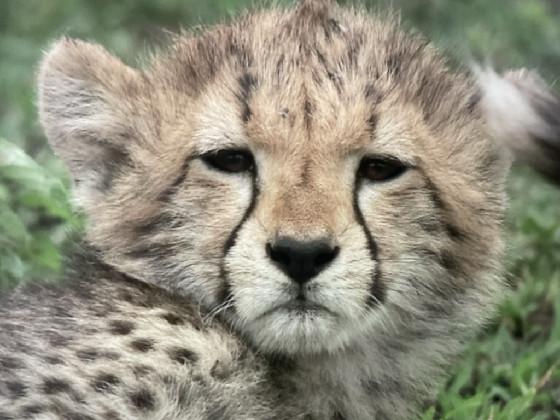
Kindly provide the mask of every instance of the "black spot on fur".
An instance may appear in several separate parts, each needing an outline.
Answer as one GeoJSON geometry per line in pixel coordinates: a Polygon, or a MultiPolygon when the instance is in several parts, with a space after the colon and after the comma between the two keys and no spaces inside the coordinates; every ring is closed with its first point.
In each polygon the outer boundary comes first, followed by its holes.
{"type": "Polygon", "coordinates": [[[69,308],[61,306],[57,306],[51,309],[53,318],[54,317],[60,318],[64,318],[64,321],[69,321],[72,317],[72,315],[69,309],[69,308]]]}
{"type": "Polygon", "coordinates": [[[434,207],[438,210],[442,211],[446,210],[446,205],[442,199],[441,197],[441,193],[437,187],[430,180],[426,178],[427,182],[426,186],[429,192],[429,196],[431,200],[434,207]]]}
{"type": "Polygon", "coordinates": [[[47,378],[43,381],[42,390],[47,395],[57,394],[62,392],[66,392],[70,390],[70,386],[68,382],[58,378],[51,377],[47,378]]]}
{"type": "Polygon", "coordinates": [[[327,41],[331,41],[334,27],[333,26],[330,22],[332,21],[332,19],[328,19],[322,22],[322,27],[324,34],[325,38],[327,41]]]}
{"type": "Polygon", "coordinates": [[[81,360],[89,362],[95,361],[99,356],[99,354],[98,350],[90,348],[91,349],[81,349],[76,352],[76,356],[81,360]]]}
{"type": "Polygon", "coordinates": [[[64,362],[62,358],[58,356],[50,355],[52,356],[46,356],[45,355],[44,360],[47,364],[54,365],[60,365],[64,364],[64,362]]]}
{"type": "Polygon", "coordinates": [[[336,19],[332,18],[328,18],[323,26],[325,31],[325,34],[329,40],[332,34],[339,35],[342,31],[341,32],[341,27],[339,23],[336,19]]]}
{"type": "MultiPolygon", "coordinates": [[[[179,173],[172,183],[159,194],[157,200],[164,203],[170,202],[172,198],[175,194],[179,186],[183,184],[188,174],[188,170],[193,157],[185,159],[180,169],[179,173]]],[[[145,223],[148,226],[138,227],[146,233],[152,232],[162,226],[162,224],[166,224],[169,220],[164,218],[166,217],[160,214],[145,223]]]]}
{"type": "Polygon", "coordinates": [[[193,351],[183,348],[176,348],[169,351],[169,357],[174,361],[183,365],[189,365],[196,362],[198,360],[198,356],[193,351]]]}
{"type": "Polygon", "coordinates": [[[11,323],[3,323],[1,324],[0,325],[0,330],[4,332],[15,333],[17,333],[22,330],[24,326],[11,323]]]}
{"type": "Polygon", "coordinates": [[[155,397],[151,391],[146,388],[141,388],[141,389],[131,394],[130,395],[130,400],[133,406],[137,409],[143,411],[149,411],[154,409],[156,401],[155,397]]]}
{"type": "Polygon", "coordinates": [[[113,374],[109,373],[99,373],[94,379],[91,384],[94,390],[98,392],[114,392],[114,387],[120,383],[120,379],[113,374]]]}
{"type": "Polygon", "coordinates": [[[230,376],[231,372],[231,371],[228,366],[224,363],[218,360],[214,363],[214,364],[210,371],[210,375],[214,378],[220,380],[225,380],[230,376]]]}
{"type": "Polygon", "coordinates": [[[184,324],[184,320],[179,316],[173,313],[167,313],[160,316],[165,320],[171,325],[182,325],[184,324]]]}
{"type": "MultiPolygon", "coordinates": [[[[232,37],[226,45],[226,52],[231,56],[236,58],[239,65],[243,68],[247,68],[251,66],[254,60],[252,53],[248,50],[247,46],[240,43],[239,39],[232,37]]],[[[204,50],[208,50],[208,46],[204,46],[204,50]]]]}
{"type": "Polygon", "coordinates": [[[367,122],[369,129],[373,134],[373,131],[374,133],[378,123],[378,116],[375,114],[371,114],[367,121],[367,122]]]}
{"type": "Polygon", "coordinates": [[[402,53],[395,52],[395,53],[390,54],[386,61],[386,66],[388,70],[389,73],[394,76],[398,76],[400,74],[402,67],[402,53]]]}
{"type": "Polygon", "coordinates": [[[426,247],[415,250],[420,254],[435,261],[442,267],[448,271],[454,271],[460,268],[460,263],[450,252],[446,250],[436,251],[426,247]]]}
{"type": "Polygon", "coordinates": [[[45,410],[45,406],[40,404],[32,404],[21,407],[21,411],[22,417],[26,417],[43,413],[45,410]]]}
{"type": "Polygon", "coordinates": [[[112,410],[108,411],[106,411],[103,416],[103,419],[108,420],[120,420],[120,417],[118,413],[112,410]]]}
{"type": "Polygon", "coordinates": [[[135,339],[130,343],[130,347],[135,350],[141,352],[147,352],[153,349],[154,347],[154,341],[150,339],[135,339]]]}
{"type": "Polygon", "coordinates": [[[138,259],[151,259],[158,260],[170,254],[170,246],[169,244],[153,242],[141,242],[137,245],[133,246],[130,250],[125,253],[126,256],[131,258],[138,259]]]}
{"type": "Polygon", "coordinates": [[[373,105],[377,105],[382,99],[383,95],[373,83],[368,83],[364,88],[364,95],[366,99],[366,100],[370,101],[373,105]]]}
{"type": "Polygon", "coordinates": [[[480,90],[478,90],[473,94],[472,94],[468,101],[467,105],[467,109],[468,113],[473,113],[477,108],[482,98],[482,94],[480,90]]]}
{"type": "Polygon", "coordinates": [[[339,93],[341,92],[340,78],[336,74],[330,67],[328,62],[323,53],[316,48],[315,54],[320,64],[323,68],[323,70],[326,74],[328,78],[333,84],[339,93]]]}
{"type": "Polygon", "coordinates": [[[231,416],[228,412],[227,406],[222,404],[212,404],[208,411],[208,415],[207,419],[210,420],[220,420],[224,419],[231,418],[231,416]]]}
{"type": "Polygon", "coordinates": [[[455,271],[459,269],[460,268],[460,264],[458,260],[449,252],[444,250],[440,254],[439,260],[442,266],[446,269],[450,271],[455,271]]]}
{"type": "Polygon", "coordinates": [[[257,82],[254,76],[249,73],[244,73],[238,80],[240,89],[239,98],[242,108],[242,119],[244,122],[248,122],[252,116],[252,112],[249,105],[249,100],[253,90],[256,86],[257,82]]]}
{"type": "MultiPolygon", "coordinates": [[[[153,234],[154,232],[161,231],[171,228],[173,225],[174,219],[167,214],[163,213],[159,213],[154,216],[146,220],[134,228],[135,231],[138,235],[145,236],[153,234]]],[[[167,190],[166,196],[169,194],[169,190],[167,190]]]]}
{"type": "Polygon", "coordinates": [[[416,224],[426,233],[433,234],[441,231],[441,222],[438,218],[431,215],[422,216],[415,219],[416,224]]]}
{"type": "Polygon", "coordinates": [[[5,356],[0,358],[0,368],[3,370],[9,370],[20,369],[24,366],[22,361],[13,357],[7,356],[5,356]]]}
{"type": "Polygon", "coordinates": [[[456,226],[450,223],[446,223],[445,225],[445,229],[448,235],[452,238],[458,240],[462,240],[466,239],[466,234],[460,229],[456,226]]]}
{"type": "Polygon", "coordinates": [[[11,399],[18,399],[25,396],[27,393],[27,386],[22,383],[23,382],[15,381],[7,381],[3,383],[10,394],[11,399]]]}
{"type": "Polygon", "coordinates": [[[70,413],[65,413],[64,418],[66,420],[95,420],[93,417],[86,414],[81,413],[77,412],[68,412],[70,413]]]}
{"type": "Polygon", "coordinates": [[[109,327],[111,333],[115,335],[128,335],[134,330],[135,326],[131,321],[121,320],[114,320],[110,322],[109,327]]]}
{"type": "Polygon", "coordinates": [[[107,360],[118,360],[122,357],[121,356],[119,353],[111,351],[105,351],[100,353],[100,357],[101,357],[107,360]]]}
{"type": "Polygon", "coordinates": [[[144,365],[137,365],[132,368],[132,370],[135,376],[139,377],[143,377],[155,371],[152,367],[144,365]]]}
{"type": "Polygon", "coordinates": [[[346,54],[346,58],[349,68],[357,68],[358,59],[359,55],[364,43],[364,35],[361,33],[358,34],[353,34],[352,38],[348,40],[348,46],[346,54]]]}
{"type": "Polygon", "coordinates": [[[397,381],[391,378],[387,377],[383,377],[376,380],[367,381],[364,385],[368,393],[368,394],[379,395],[402,395],[402,385],[397,381]]]}
{"type": "Polygon", "coordinates": [[[336,411],[333,416],[332,420],[346,420],[346,418],[338,411],[336,411]]]}
{"type": "Polygon", "coordinates": [[[463,231],[452,223],[445,220],[447,217],[448,207],[442,197],[442,193],[440,191],[430,179],[429,179],[425,173],[424,176],[429,198],[432,203],[433,207],[440,213],[441,223],[443,224],[443,228],[448,235],[450,237],[455,240],[464,240],[468,237],[463,231]]]}
{"type": "Polygon", "coordinates": [[[44,334],[48,337],[47,338],[49,343],[52,347],[66,347],[70,343],[71,339],[70,337],[51,331],[49,331],[44,334]]]}
{"type": "Polygon", "coordinates": [[[106,143],[104,146],[104,151],[102,159],[104,166],[103,176],[101,182],[100,189],[105,192],[111,189],[114,179],[128,167],[132,166],[132,162],[128,153],[125,149],[106,143]]]}

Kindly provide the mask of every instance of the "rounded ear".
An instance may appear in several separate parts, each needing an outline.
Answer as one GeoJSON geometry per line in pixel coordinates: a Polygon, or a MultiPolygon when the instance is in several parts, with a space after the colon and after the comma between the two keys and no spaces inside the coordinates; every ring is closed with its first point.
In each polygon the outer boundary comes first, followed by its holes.
{"type": "Polygon", "coordinates": [[[39,109],[40,120],[50,143],[55,152],[66,164],[76,185],[78,199],[92,198],[109,185],[114,174],[128,158],[127,147],[133,136],[130,135],[130,111],[140,86],[139,74],[111,55],[100,46],[81,41],[65,38],[55,43],[46,54],[41,64],[38,77],[39,109]]]}
{"type": "Polygon", "coordinates": [[[530,165],[553,181],[560,184],[560,96],[554,92],[535,71],[522,70],[508,71],[504,75],[500,75],[490,69],[476,69],[475,72],[482,92],[481,107],[490,130],[490,135],[512,152],[516,160],[530,165]]]}

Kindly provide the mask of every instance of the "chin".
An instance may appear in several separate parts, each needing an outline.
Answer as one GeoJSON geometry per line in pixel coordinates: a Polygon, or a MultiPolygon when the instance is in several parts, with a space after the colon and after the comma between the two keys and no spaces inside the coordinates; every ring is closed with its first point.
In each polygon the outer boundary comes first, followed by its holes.
{"type": "Polygon", "coordinates": [[[310,308],[303,309],[291,305],[274,309],[256,319],[244,325],[244,329],[250,339],[257,348],[266,353],[287,355],[292,357],[325,354],[333,354],[343,350],[351,344],[354,338],[360,335],[359,329],[356,324],[359,320],[352,321],[343,319],[336,314],[324,308],[310,308]]]}

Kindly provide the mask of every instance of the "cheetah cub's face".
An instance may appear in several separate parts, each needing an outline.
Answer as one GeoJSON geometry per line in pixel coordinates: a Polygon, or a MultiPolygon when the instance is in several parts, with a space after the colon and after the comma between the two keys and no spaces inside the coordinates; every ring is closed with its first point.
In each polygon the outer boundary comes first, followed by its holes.
{"type": "Polygon", "coordinates": [[[66,160],[75,180],[78,200],[89,215],[88,240],[98,248],[105,261],[130,275],[192,297],[227,319],[261,350],[291,354],[331,352],[395,332],[420,339],[476,322],[495,285],[501,246],[499,231],[503,207],[502,182],[506,166],[487,137],[477,104],[478,92],[466,77],[451,73],[429,44],[421,39],[403,34],[394,24],[309,0],[290,10],[276,10],[248,15],[232,24],[177,38],[172,48],[141,71],[127,67],[98,46],[67,39],[56,44],[43,63],[40,80],[42,122],[56,151],[66,160]]]}

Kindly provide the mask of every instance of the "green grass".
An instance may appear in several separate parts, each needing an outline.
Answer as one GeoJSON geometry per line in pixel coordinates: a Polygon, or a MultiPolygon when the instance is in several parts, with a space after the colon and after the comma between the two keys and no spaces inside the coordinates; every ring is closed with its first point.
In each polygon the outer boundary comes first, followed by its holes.
{"type": "Polygon", "coordinates": [[[508,277],[512,287],[511,294],[501,306],[499,316],[479,337],[477,342],[473,344],[440,395],[437,402],[426,414],[425,419],[437,418],[434,413],[445,419],[560,419],[560,191],[545,183],[527,170],[517,170],[510,178],[509,191],[512,198],[508,215],[508,277]]]}
{"type": "MultiPolygon", "coordinates": [[[[132,64],[136,55],[145,55],[149,45],[159,44],[165,37],[159,27],[174,30],[181,26],[217,21],[248,4],[250,0],[163,0],[115,1],[63,0],[2,0],[0,7],[0,137],[8,140],[0,140],[0,288],[12,287],[21,282],[40,277],[57,280],[67,233],[82,226],[82,219],[71,211],[66,173],[60,162],[53,157],[37,124],[34,85],[36,65],[49,42],[64,33],[98,41],[132,64]]],[[[508,254],[507,265],[512,292],[505,300],[495,321],[483,331],[454,369],[454,374],[425,413],[424,419],[560,419],[560,190],[547,184],[530,171],[518,169],[510,178],[509,189],[512,198],[507,220],[508,254]]],[[[418,27],[456,58],[490,56],[501,66],[536,66],[553,81],[560,73],[560,26],[559,9],[552,0],[510,0],[506,9],[503,0],[392,0],[395,7],[402,7],[405,25],[418,27]]],[[[390,0],[381,0],[374,4],[382,8],[390,0]]]]}

